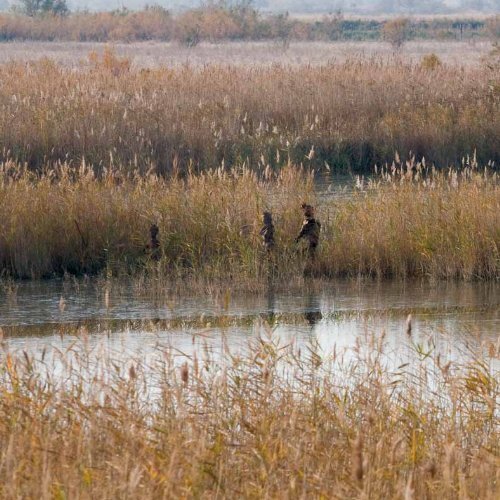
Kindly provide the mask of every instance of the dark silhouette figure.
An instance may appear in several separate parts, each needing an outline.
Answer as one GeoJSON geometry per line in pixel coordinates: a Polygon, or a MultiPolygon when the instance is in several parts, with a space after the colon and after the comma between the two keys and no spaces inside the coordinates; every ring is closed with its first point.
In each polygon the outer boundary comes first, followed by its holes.
{"type": "Polygon", "coordinates": [[[273,250],[275,245],[274,234],[274,227],[272,219],[272,214],[267,211],[263,213],[263,226],[259,233],[262,238],[262,242],[265,249],[269,254],[273,250]]]}
{"type": "Polygon", "coordinates": [[[267,310],[264,316],[268,324],[272,328],[277,325],[276,304],[275,293],[275,288],[271,273],[268,275],[267,292],[267,310]]]}
{"type": "Polygon", "coordinates": [[[158,237],[159,229],[157,225],[153,223],[150,227],[150,242],[147,246],[147,251],[151,259],[156,261],[160,259],[160,243],[158,237]]]}
{"type": "Polygon", "coordinates": [[[321,311],[319,300],[315,293],[311,291],[307,296],[305,306],[304,317],[311,327],[315,326],[323,317],[321,311]]]}
{"type": "Polygon", "coordinates": [[[315,260],[316,250],[319,243],[319,238],[321,227],[320,222],[314,218],[315,211],[313,206],[303,203],[301,207],[304,213],[304,221],[300,232],[295,241],[297,243],[304,237],[308,242],[308,253],[311,260],[315,260]]]}

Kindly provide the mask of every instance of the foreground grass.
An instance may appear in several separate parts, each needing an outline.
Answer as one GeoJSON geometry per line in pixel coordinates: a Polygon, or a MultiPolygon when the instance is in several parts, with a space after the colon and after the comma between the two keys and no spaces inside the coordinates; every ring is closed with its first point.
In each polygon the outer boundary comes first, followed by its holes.
{"type": "Polygon", "coordinates": [[[10,352],[5,345],[0,364],[0,490],[2,498],[36,497],[45,498],[236,498],[451,498],[498,499],[499,485],[498,381],[491,356],[499,358],[498,346],[490,342],[469,353],[462,362],[439,357],[427,343],[415,344],[405,360],[412,365],[390,369],[384,360],[384,336],[362,343],[349,354],[341,352],[321,353],[314,344],[306,348],[281,347],[271,340],[261,339],[239,354],[210,355],[208,351],[177,362],[171,351],[158,345],[147,357],[129,357],[96,347],[90,348],[82,331],[82,339],[62,351],[50,350],[35,354],[10,352]]]}
{"type": "Polygon", "coordinates": [[[288,280],[306,271],[318,276],[428,276],[438,278],[494,279],[500,276],[500,191],[497,175],[489,170],[478,170],[476,166],[439,173],[422,165],[398,164],[369,183],[360,182],[359,189],[350,197],[316,199],[312,175],[290,165],[275,174],[268,169],[259,173],[244,169],[229,171],[219,170],[183,178],[175,177],[168,180],[154,175],[125,177],[121,170],[109,171],[97,179],[92,169],[82,166],[79,171],[64,166],[41,175],[35,175],[13,163],[3,164],[0,179],[0,270],[5,275],[24,278],[47,277],[65,273],[76,274],[104,272],[108,275],[144,271],[172,280],[176,277],[246,282],[252,283],[268,274],[288,280]],[[300,247],[293,242],[300,228],[302,219],[300,204],[305,200],[316,205],[322,226],[321,243],[315,264],[311,266],[300,247]],[[262,211],[273,211],[276,233],[276,250],[269,260],[264,253],[259,235],[262,211]],[[155,262],[148,258],[145,248],[149,241],[149,225],[157,223],[160,231],[161,260],[155,262]]]}
{"type": "Polygon", "coordinates": [[[374,164],[392,160],[396,151],[406,158],[410,152],[437,165],[458,164],[464,156],[475,151],[479,162],[499,161],[498,134],[500,127],[498,68],[493,64],[484,64],[480,69],[441,65],[439,59],[431,56],[418,63],[406,63],[394,58],[387,60],[355,58],[344,63],[323,66],[221,67],[210,65],[199,69],[186,67],[139,70],[133,68],[129,60],[120,58],[108,50],[101,54],[94,54],[77,70],[61,67],[49,60],[28,64],[0,64],[0,134],[1,156],[29,165],[33,169],[41,169],[49,162],[66,161],[79,164],[83,158],[98,169],[111,163],[125,169],[153,170],[159,173],[201,168],[238,165],[247,160],[251,165],[280,166],[288,161],[322,169],[326,163],[333,169],[370,171],[374,164]]]}

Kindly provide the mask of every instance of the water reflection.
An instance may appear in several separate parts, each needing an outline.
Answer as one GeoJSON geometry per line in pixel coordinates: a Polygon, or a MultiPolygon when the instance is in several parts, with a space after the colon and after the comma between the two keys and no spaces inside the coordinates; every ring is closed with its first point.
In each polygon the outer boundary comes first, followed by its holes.
{"type": "Polygon", "coordinates": [[[321,310],[321,305],[319,297],[311,288],[305,295],[305,306],[304,317],[308,324],[313,328],[323,317],[321,310]]]}
{"type": "Polygon", "coordinates": [[[271,274],[268,279],[266,294],[267,302],[267,308],[264,316],[270,326],[274,326],[277,321],[276,310],[276,301],[275,282],[271,274]]]}
{"type": "Polygon", "coordinates": [[[319,200],[331,200],[332,198],[341,199],[346,199],[351,197],[356,188],[356,176],[349,174],[333,174],[325,170],[321,172],[317,172],[314,178],[314,188],[319,200]]]}
{"type": "Polygon", "coordinates": [[[99,282],[70,283],[58,281],[19,283],[15,292],[3,292],[0,298],[0,325],[10,348],[36,350],[52,345],[60,347],[69,346],[75,339],[85,337],[91,346],[104,341],[108,347],[133,354],[154,348],[161,342],[187,354],[205,344],[215,351],[222,349],[225,342],[231,348],[239,349],[255,336],[272,334],[282,343],[306,343],[314,340],[326,354],[334,349],[354,347],[360,339],[379,338],[383,336],[390,351],[412,349],[415,344],[432,344],[441,352],[456,355],[466,349],[467,342],[498,341],[500,329],[500,283],[477,283],[367,282],[307,280],[304,286],[285,291],[270,278],[263,293],[235,294],[223,301],[216,295],[181,296],[169,293],[151,295],[137,290],[134,283],[112,284],[107,294],[99,282]],[[405,334],[408,313],[413,315],[412,339],[405,334]]]}

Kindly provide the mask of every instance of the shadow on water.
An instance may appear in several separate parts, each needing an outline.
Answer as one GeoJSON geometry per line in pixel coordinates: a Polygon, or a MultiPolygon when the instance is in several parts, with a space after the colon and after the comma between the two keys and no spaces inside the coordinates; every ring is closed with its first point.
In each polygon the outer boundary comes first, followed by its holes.
{"type": "Polygon", "coordinates": [[[306,293],[305,298],[305,304],[304,317],[308,324],[313,328],[318,322],[322,320],[323,316],[321,310],[321,306],[320,299],[318,293],[314,291],[314,288],[310,287],[306,293]]]}
{"type": "Polygon", "coordinates": [[[270,327],[275,326],[277,322],[276,307],[276,288],[274,278],[270,272],[267,279],[266,299],[267,301],[267,307],[264,316],[266,320],[270,327]]]}
{"type": "MultiPolygon", "coordinates": [[[[321,311],[321,302],[320,297],[316,289],[312,286],[306,286],[307,290],[304,294],[303,298],[304,302],[302,315],[308,325],[314,327],[317,323],[323,319],[323,315],[321,311]]],[[[271,273],[268,277],[266,292],[265,293],[267,304],[265,312],[262,316],[271,328],[277,325],[281,322],[286,322],[285,317],[277,312],[276,289],[276,285],[271,273]]],[[[291,310],[288,316],[289,320],[295,315],[291,310]]]]}

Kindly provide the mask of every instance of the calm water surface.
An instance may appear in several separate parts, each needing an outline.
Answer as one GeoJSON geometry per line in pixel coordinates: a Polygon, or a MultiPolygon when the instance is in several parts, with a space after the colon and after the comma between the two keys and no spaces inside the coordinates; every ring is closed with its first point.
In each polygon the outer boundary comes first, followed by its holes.
{"type": "Polygon", "coordinates": [[[466,351],[468,345],[483,342],[498,342],[500,330],[500,283],[459,283],[385,282],[378,283],[336,282],[310,282],[292,292],[281,292],[269,287],[264,292],[239,294],[223,293],[179,296],[171,293],[150,294],[137,290],[133,283],[115,284],[108,288],[97,282],[64,282],[54,281],[19,283],[0,292],[0,322],[5,344],[11,350],[27,350],[35,353],[45,349],[64,348],[83,335],[91,345],[102,344],[124,356],[142,355],[162,344],[187,355],[202,345],[216,352],[226,343],[231,348],[239,349],[260,335],[270,336],[282,343],[307,344],[314,340],[326,354],[337,348],[349,348],[370,336],[377,338],[384,334],[389,351],[405,351],[412,343],[427,342],[446,355],[457,356],[466,351]],[[406,335],[408,314],[412,314],[412,336],[406,335]]]}

